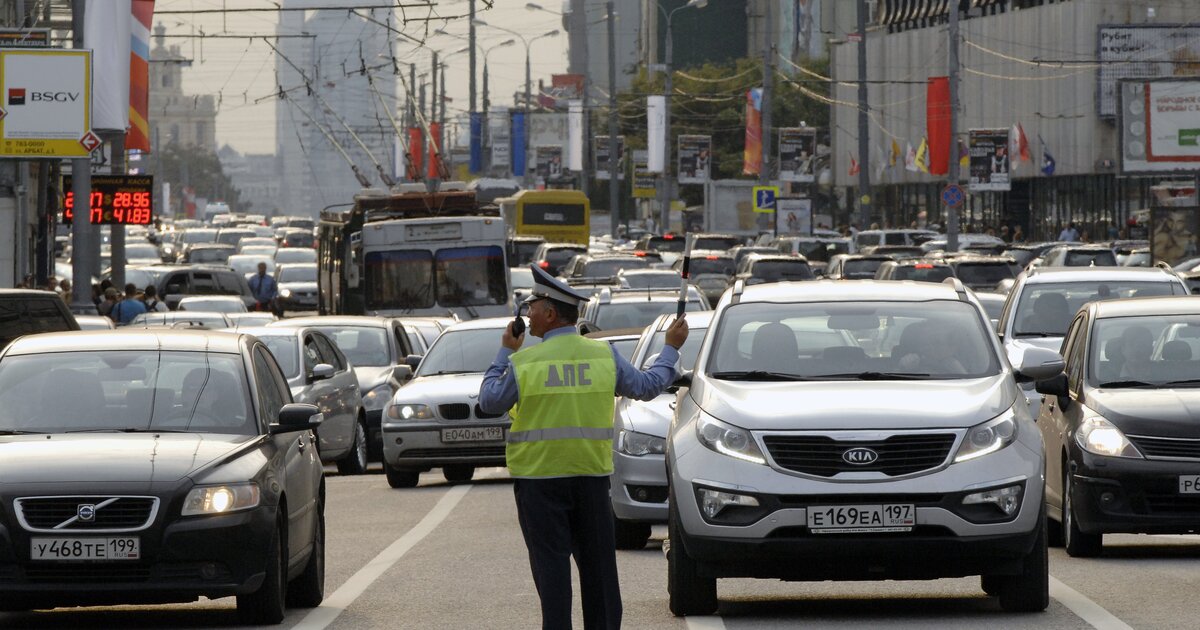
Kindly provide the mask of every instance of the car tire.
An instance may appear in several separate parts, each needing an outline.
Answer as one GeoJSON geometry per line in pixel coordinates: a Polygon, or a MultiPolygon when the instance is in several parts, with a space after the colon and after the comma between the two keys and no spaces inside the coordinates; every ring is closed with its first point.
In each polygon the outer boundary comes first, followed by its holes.
{"type": "Polygon", "coordinates": [[[1049,587],[1048,554],[1045,519],[1043,514],[1037,521],[1038,530],[1032,550],[1024,559],[1022,572],[1014,576],[1003,576],[997,579],[999,602],[1003,610],[1010,612],[1040,612],[1045,610],[1049,603],[1049,587]]]}
{"type": "Polygon", "coordinates": [[[474,475],[476,467],[474,465],[462,464],[444,466],[442,470],[444,478],[449,482],[455,483],[471,481],[474,475]]]}
{"type": "Polygon", "coordinates": [[[669,608],[674,616],[709,615],[717,610],[718,602],[715,578],[707,578],[699,575],[698,564],[687,553],[682,540],[682,526],[675,508],[676,502],[672,495],[669,500],[668,534],[670,543],[667,555],[668,567],[668,580],[669,608]]]}
{"type": "Polygon", "coordinates": [[[259,589],[252,593],[236,596],[238,616],[242,622],[249,625],[275,625],[281,623],[285,614],[287,584],[286,577],[286,532],[283,525],[282,516],[277,516],[275,530],[268,550],[264,579],[259,589]]]}
{"type": "Polygon", "coordinates": [[[390,487],[394,489],[411,488],[418,486],[420,473],[419,471],[402,469],[396,468],[385,462],[384,466],[386,479],[390,487]]]}
{"type": "Polygon", "coordinates": [[[1064,474],[1063,491],[1063,520],[1061,529],[1064,542],[1064,547],[1068,555],[1072,557],[1083,558],[1099,556],[1102,552],[1103,544],[1103,534],[1090,534],[1080,531],[1077,521],[1073,513],[1073,488],[1074,484],[1071,473],[1067,470],[1064,474]]]}
{"type": "Polygon", "coordinates": [[[325,534],[324,497],[322,496],[318,508],[315,527],[312,552],[302,573],[294,580],[288,584],[286,605],[301,608],[314,608],[320,605],[324,598],[325,570],[325,534]]]}
{"type": "Polygon", "coordinates": [[[998,596],[1001,590],[1002,576],[992,575],[981,575],[980,577],[981,589],[989,596],[998,596]]]}
{"type": "Polygon", "coordinates": [[[1062,525],[1047,515],[1046,519],[1048,548],[1060,548],[1064,546],[1064,538],[1062,525]]]}
{"type": "Polygon", "coordinates": [[[647,523],[642,523],[622,520],[614,516],[614,528],[616,548],[622,550],[639,550],[644,548],[651,534],[651,525],[647,523]]]}
{"type": "Polygon", "coordinates": [[[354,433],[354,442],[348,454],[336,463],[340,475],[357,475],[367,473],[368,460],[366,431],[364,419],[360,415],[355,424],[354,433]]]}

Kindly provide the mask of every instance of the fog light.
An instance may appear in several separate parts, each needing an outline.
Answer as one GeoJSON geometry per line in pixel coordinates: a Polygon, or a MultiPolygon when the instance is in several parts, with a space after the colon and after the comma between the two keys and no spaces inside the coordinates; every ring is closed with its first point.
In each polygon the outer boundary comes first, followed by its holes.
{"type": "Polygon", "coordinates": [[[756,507],[760,505],[756,497],[700,488],[701,508],[706,517],[710,519],[714,518],[726,508],[731,506],[746,507],[756,507]]]}
{"type": "Polygon", "coordinates": [[[1022,488],[1019,484],[1002,488],[985,491],[968,495],[962,501],[963,505],[980,504],[990,504],[994,505],[1007,516],[1012,516],[1019,508],[1022,488]]]}
{"type": "Polygon", "coordinates": [[[649,494],[647,490],[643,487],[638,487],[634,492],[634,500],[641,502],[647,502],[649,498],[649,494]]]}
{"type": "Polygon", "coordinates": [[[398,445],[402,445],[404,440],[403,439],[403,438],[398,437],[396,438],[395,439],[395,443],[398,445]]]}
{"type": "Polygon", "coordinates": [[[1114,503],[1116,499],[1115,495],[1111,492],[1103,492],[1100,497],[1101,502],[1106,505],[1110,505],[1114,503]]]}
{"type": "Polygon", "coordinates": [[[219,573],[219,569],[215,563],[207,563],[202,566],[200,571],[202,579],[209,580],[215,579],[219,573]]]}

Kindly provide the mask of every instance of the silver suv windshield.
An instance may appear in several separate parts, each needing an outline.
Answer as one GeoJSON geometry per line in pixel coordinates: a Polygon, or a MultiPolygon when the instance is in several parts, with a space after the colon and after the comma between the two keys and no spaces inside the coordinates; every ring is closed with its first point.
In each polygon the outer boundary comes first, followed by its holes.
{"type": "Polygon", "coordinates": [[[998,374],[1002,366],[989,339],[990,331],[973,304],[941,300],[926,302],[783,303],[744,303],[725,309],[710,351],[705,373],[714,378],[729,380],[838,380],[951,379],[979,378],[998,374]]]}
{"type": "Polygon", "coordinates": [[[1071,320],[1080,307],[1089,302],[1136,297],[1165,296],[1184,293],[1183,288],[1175,282],[1161,281],[1154,282],[1140,281],[1074,281],[1053,283],[1032,283],[1026,284],[1018,300],[1014,316],[1013,335],[1017,337],[1057,337],[1064,336],[1071,320]]]}

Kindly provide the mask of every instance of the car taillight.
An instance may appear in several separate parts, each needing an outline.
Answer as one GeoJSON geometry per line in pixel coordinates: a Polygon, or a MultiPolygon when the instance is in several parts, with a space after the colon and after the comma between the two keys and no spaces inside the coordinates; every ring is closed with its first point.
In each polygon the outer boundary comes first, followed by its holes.
{"type": "Polygon", "coordinates": [[[542,261],[538,263],[539,267],[543,269],[548,269],[550,265],[548,261],[542,261]]]}
{"type": "Polygon", "coordinates": [[[918,264],[914,265],[915,270],[916,269],[930,269],[934,268],[934,266],[930,264],[918,264]]]}
{"type": "Polygon", "coordinates": [[[718,256],[714,255],[705,256],[706,260],[718,260],[719,258],[718,256]]]}
{"type": "Polygon", "coordinates": [[[635,251],[634,250],[633,255],[640,257],[645,257],[647,252],[643,251],[635,251]]]}
{"type": "Polygon", "coordinates": [[[672,240],[676,237],[675,236],[674,234],[667,233],[669,234],[664,234],[662,238],[666,240],[672,240]]]}

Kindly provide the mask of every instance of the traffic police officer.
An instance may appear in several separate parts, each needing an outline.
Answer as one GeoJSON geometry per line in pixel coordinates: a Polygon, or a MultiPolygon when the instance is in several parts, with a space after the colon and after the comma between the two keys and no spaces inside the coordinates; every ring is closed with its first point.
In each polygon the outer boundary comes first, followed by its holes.
{"type": "Polygon", "coordinates": [[[622,611],[616,562],[613,522],[608,481],[613,470],[612,457],[614,395],[650,401],[674,382],[678,350],[688,336],[687,323],[680,317],[666,332],[665,346],[653,365],[640,372],[605,342],[581,337],[575,327],[579,303],[586,299],[533,264],[534,287],[527,301],[530,333],[543,339],[542,343],[520,351],[525,334],[514,335],[512,323],[504,332],[498,357],[485,374],[478,401],[485,413],[509,412],[512,422],[506,449],[507,464],[513,478],[517,511],[542,609],[543,629],[571,628],[572,594],[570,560],[573,555],[579,570],[585,629],[619,628],[622,611]]]}

